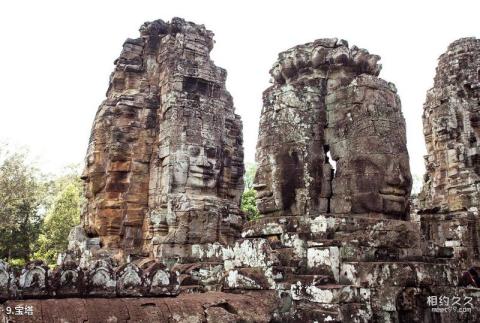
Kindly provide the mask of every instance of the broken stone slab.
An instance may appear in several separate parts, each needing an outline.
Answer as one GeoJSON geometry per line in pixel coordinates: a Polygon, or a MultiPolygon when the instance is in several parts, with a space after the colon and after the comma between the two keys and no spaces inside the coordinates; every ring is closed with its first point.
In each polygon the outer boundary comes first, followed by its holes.
{"type": "Polygon", "coordinates": [[[222,279],[225,273],[223,263],[219,262],[201,262],[203,263],[179,264],[175,264],[170,271],[177,274],[181,286],[197,286],[204,291],[216,291],[221,290],[222,283],[222,279]]]}
{"type": "Polygon", "coordinates": [[[425,259],[423,250],[419,248],[401,248],[378,246],[380,247],[360,246],[350,243],[344,243],[339,248],[341,261],[349,262],[352,261],[364,262],[387,261],[421,261],[425,259]]]}
{"type": "Polygon", "coordinates": [[[272,279],[271,277],[267,277],[268,274],[264,268],[241,268],[229,270],[226,276],[224,285],[226,289],[252,290],[273,289],[275,285],[271,283],[272,279]]]}
{"type": "Polygon", "coordinates": [[[480,318],[477,310],[479,293],[478,289],[471,289],[451,286],[449,287],[438,287],[432,286],[428,289],[408,287],[382,286],[371,289],[371,305],[373,313],[373,320],[382,322],[391,320],[402,321],[413,321],[420,317],[426,321],[453,322],[476,322],[480,318]],[[471,303],[471,305],[464,306],[466,301],[471,303]],[[432,296],[434,299],[428,301],[432,296]]]}
{"type": "Polygon", "coordinates": [[[279,260],[277,255],[271,248],[267,239],[257,238],[251,238],[253,239],[238,240],[233,246],[225,248],[223,250],[224,265],[226,270],[234,268],[249,267],[260,267],[265,268],[277,265],[279,265],[279,260]]]}
{"type": "Polygon", "coordinates": [[[314,303],[305,301],[295,301],[295,313],[293,316],[293,321],[298,322],[332,322],[336,323],[349,322],[354,322],[365,323],[372,322],[372,311],[368,303],[355,303],[333,304],[314,303]]]}
{"type": "Polygon", "coordinates": [[[307,249],[307,269],[310,274],[316,274],[329,275],[334,277],[335,282],[339,282],[340,258],[339,247],[311,247],[307,249]]]}
{"type": "Polygon", "coordinates": [[[262,218],[247,222],[244,224],[242,232],[242,237],[246,238],[265,237],[275,235],[280,235],[289,232],[299,232],[300,230],[299,226],[300,226],[302,221],[299,217],[293,216],[284,216],[282,217],[262,217],[262,218]]]}
{"type": "Polygon", "coordinates": [[[245,237],[271,237],[278,236],[282,240],[286,235],[295,233],[300,235],[303,239],[307,239],[313,241],[321,241],[332,240],[368,246],[372,246],[406,248],[420,248],[420,238],[418,225],[404,220],[386,219],[378,215],[350,215],[326,214],[307,217],[271,217],[254,221],[245,225],[242,235],[245,237]]]}

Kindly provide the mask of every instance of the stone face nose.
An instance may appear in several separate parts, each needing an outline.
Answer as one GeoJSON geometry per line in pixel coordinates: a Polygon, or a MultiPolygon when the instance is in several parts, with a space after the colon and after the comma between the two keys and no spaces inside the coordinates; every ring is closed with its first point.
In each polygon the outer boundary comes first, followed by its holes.
{"type": "Polygon", "coordinates": [[[195,165],[199,167],[206,168],[211,168],[212,166],[212,164],[210,163],[203,150],[199,153],[199,154],[195,160],[195,165]]]}
{"type": "Polygon", "coordinates": [[[406,187],[408,183],[407,182],[406,178],[402,175],[402,172],[399,164],[397,161],[393,161],[389,166],[387,170],[387,184],[400,188],[402,188],[406,187]]]}

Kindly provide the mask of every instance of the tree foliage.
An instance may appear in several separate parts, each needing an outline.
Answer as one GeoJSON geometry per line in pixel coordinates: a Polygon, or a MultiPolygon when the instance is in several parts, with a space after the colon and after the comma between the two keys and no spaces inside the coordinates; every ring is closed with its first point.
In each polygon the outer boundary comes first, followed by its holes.
{"type": "Polygon", "coordinates": [[[252,189],[244,191],[244,192],[242,196],[241,208],[247,215],[248,220],[254,220],[259,218],[259,213],[257,208],[256,205],[255,199],[256,195],[256,191],[252,189]]]}
{"type": "Polygon", "coordinates": [[[27,153],[17,152],[11,153],[4,145],[0,149],[0,257],[8,260],[17,259],[27,261],[31,254],[33,244],[38,236],[41,222],[41,202],[45,192],[38,170],[32,166],[27,160],[27,153]]]}
{"type": "Polygon", "coordinates": [[[35,253],[35,258],[40,258],[51,264],[55,263],[58,254],[65,251],[68,245],[68,235],[73,226],[78,225],[80,221],[81,190],[79,181],[76,180],[71,182],[67,182],[61,190],[57,194],[53,202],[48,210],[41,227],[41,232],[37,244],[37,250],[35,253]]]}
{"type": "Polygon", "coordinates": [[[246,171],[244,177],[245,186],[245,190],[242,195],[241,208],[247,215],[248,220],[254,220],[260,217],[255,201],[256,197],[256,192],[253,188],[253,184],[254,178],[256,171],[256,165],[251,163],[246,165],[246,171]]]}
{"type": "Polygon", "coordinates": [[[22,266],[34,257],[45,260],[49,263],[54,263],[56,257],[59,252],[66,250],[68,242],[68,235],[71,228],[79,223],[81,199],[81,181],[79,177],[78,167],[69,167],[66,172],[58,176],[44,176],[33,165],[27,152],[21,151],[10,152],[5,145],[0,145],[0,259],[6,259],[13,266],[22,266]]]}

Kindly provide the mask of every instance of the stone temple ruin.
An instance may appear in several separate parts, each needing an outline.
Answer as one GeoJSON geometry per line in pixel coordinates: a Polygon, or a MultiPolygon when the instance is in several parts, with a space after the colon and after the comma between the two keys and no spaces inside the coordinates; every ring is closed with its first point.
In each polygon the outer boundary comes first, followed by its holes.
{"type": "Polygon", "coordinates": [[[68,251],[59,257],[59,265],[52,270],[41,261],[30,262],[19,274],[0,260],[0,317],[6,322],[209,322],[473,322],[479,320],[480,291],[478,206],[480,202],[479,153],[480,40],[472,38],[459,39],[441,56],[433,89],[429,90],[424,108],[424,130],[427,146],[425,185],[418,198],[410,197],[412,183],[401,104],[394,85],[379,78],[379,57],[339,39],[321,39],[281,52],[270,72],[273,84],[264,93],[256,155],[258,167],[254,182],[261,219],[248,222],[239,207],[243,185],[242,123],[225,88],[226,71],[214,65],[208,56],[213,44],[213,34],[201,26],[175,17],[169,24],[159,20],[142,25],[139,38],[126,40],[111,77],[106,99],[99,108],[93,125],[84,174],[86,203],[81,225],[71,231],[68,251]],[[470,311],[439,311],[432,297],[459,298],[470,311]],[[24,304],[33,307],[34,316],[8,316],[5,309],[24,304]]]}

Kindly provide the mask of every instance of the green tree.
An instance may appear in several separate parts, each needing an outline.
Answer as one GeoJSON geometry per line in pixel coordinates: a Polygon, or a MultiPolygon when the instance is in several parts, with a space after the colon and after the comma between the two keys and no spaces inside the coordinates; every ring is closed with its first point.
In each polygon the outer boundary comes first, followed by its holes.
{"type": "Polygon", "coordinates": [[[245,186],[245,190],[242,195],[241,208],[247,215],[248,220],[254,220],[260,217],[255,201],[256,197],[256,192],[253,188],[253,184],[254,178],[256,171],[256,165],[252,163],[246,164],[246,169],[244,177],[245,186]]]}
{"type": "Polygon", "coordinates": [[[81,181],[76,171],[73,171],[57,178],[50,182],[49,196],[47,199],[47,211],[41,227],[41,233],[36,244],[35,258],[43,259],[50,264],[55,264],[58,253],[66,251],[68,244],[68,236],[72,227],[80,223],[80,216],[82,200],[82,194],[81,181]]]}
{"type": "Polygon", "coordinates": [[[16,259],[21,262],[28,261],[31,255],[32,246],[38,235],[41,221],[41,203],[44,190],[38,170],[27,161],[28,154],[25,152],[10,152],[4,145],[0,147],[0,257],[9,261],[16,259]]]}
{"type": "Polygon", "coordinates": [[[247,215],[248,220],[254,220],[260,218],[259,214],[258,209],[257,209],[255,200],[256,196],[256,191],[252,189],[244,191],[244,192],[242,196],[241,208],[247,215]]]}

